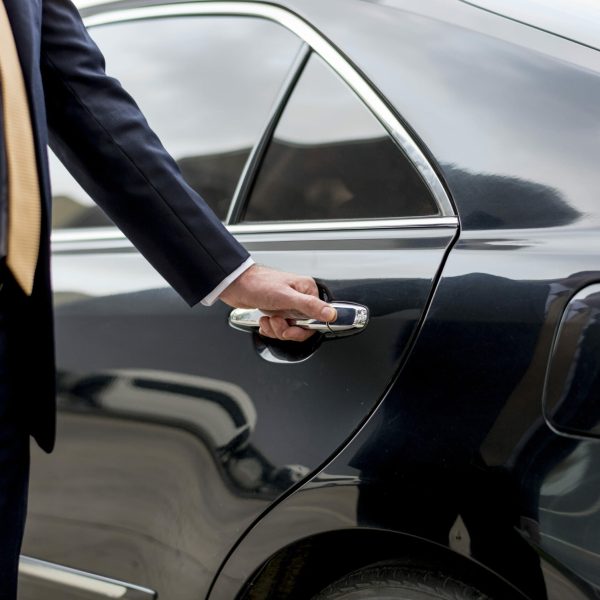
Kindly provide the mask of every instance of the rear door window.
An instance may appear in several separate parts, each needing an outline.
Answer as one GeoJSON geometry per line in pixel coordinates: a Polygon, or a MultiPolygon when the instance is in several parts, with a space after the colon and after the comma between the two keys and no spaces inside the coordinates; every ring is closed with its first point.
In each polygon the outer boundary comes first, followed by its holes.
{"type": "MultiPolygon", "coordinates": [[[[94,27],[91,32],[106,58],[108,74],[118,78],[139,105],[154,130],[177,161],[188,183],[199,192],[221,219],[225,217],[250,150],[262,133],[272,106],[301,44],[297,37],[276,23],[254,17],[188,16],[115,23],[94,27]]],[[[74,180],[53,155],[51,161],[54,198],[53,228],[63,228],[109,226],[111,222],[74,180]]]]}

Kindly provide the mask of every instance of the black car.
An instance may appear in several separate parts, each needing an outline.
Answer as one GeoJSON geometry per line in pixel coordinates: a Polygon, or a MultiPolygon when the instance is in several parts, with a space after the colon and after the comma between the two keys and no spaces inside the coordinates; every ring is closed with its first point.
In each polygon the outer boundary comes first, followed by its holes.
{"type": "Polygon", "coordinates": [[[59,380],[59,438],[54,456],[34,453],[28,526],[21,565],[21,599],[159,598],[168,600],[429,598],[590,600],[600,595],[600,8],[592,2],[470,0],[321,0],[243,1],[95,0],[79,3],[91,32],[106,56],[108,72],[121,79],[194,186],[259,262],[316,277],[323,297],[339,305],[344,327],[312,323],[319,330],[306,343],[276,342],[257,335],[254,311],[231,312],[224,304],[190,309],[56,164],[53,263],[59,380]]]}

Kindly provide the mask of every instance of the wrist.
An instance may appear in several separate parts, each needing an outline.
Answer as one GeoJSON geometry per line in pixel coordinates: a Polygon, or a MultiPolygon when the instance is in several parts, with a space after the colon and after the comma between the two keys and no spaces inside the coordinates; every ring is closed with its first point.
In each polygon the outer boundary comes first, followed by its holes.
{"type": "Polygon", "coordinates": [[[231,287],[231,284],[238,280],[242,274],[254,265],[254,260],[250,257],[226,277],[201,301],[203,305],[210,306],[218,299],[223,300],[223,294],[225,294],[227,289],[231,287]]]}

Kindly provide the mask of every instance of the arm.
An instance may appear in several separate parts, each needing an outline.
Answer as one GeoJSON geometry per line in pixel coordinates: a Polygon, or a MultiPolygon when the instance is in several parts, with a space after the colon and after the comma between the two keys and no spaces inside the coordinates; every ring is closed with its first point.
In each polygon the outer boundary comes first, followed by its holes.
{"type": "Polygon", "coordinates": [[[46,100],[51,147],[90,195],[107,213],[141,252],[190,305],[203,298],[248,258],[248,253],[225,229],[207,205],[184,181],[177,165],[152,131],[135,103],[116,80],[106,75],[102,55],[88,34],[75,8],[69,0],[43,0],[41,64],[46,100]]]}
{"type": "Polygon", "coordinates": [[[249,259],[248,253],[227,231],[203,200],[185,182],[177,165],[150,128],[136,104],[116,80],[106,75],[103,56],[88,34],[75,7],[70,0],[43,0],[41,63],[47,109],[50,144],[57,155],[86,190],[122,230],[138,249],[189,304],[195,304],[216,289],[223,301],[233,306],[258,307],[273,311],[274,317],[263,319],[262,334],[283,339],[303,340],[311,334],[287,324],[284,314],[294,312],[317,318],[336,313],[318,298],[314,280],[251,265],[220,293],[220,284],[249,259]]]}

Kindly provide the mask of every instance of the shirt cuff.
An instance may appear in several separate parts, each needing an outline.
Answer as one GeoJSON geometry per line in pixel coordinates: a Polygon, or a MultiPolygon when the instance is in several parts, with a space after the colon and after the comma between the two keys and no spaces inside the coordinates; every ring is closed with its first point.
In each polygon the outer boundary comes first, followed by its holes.
{"type": "Polygon", "coordinates": [[[256,262],[250,257],[228,276],[206,296],[201,300],[201,304],[205,306],[212,306],[224,290],[236,279],[244,272],[256,262]]]}

